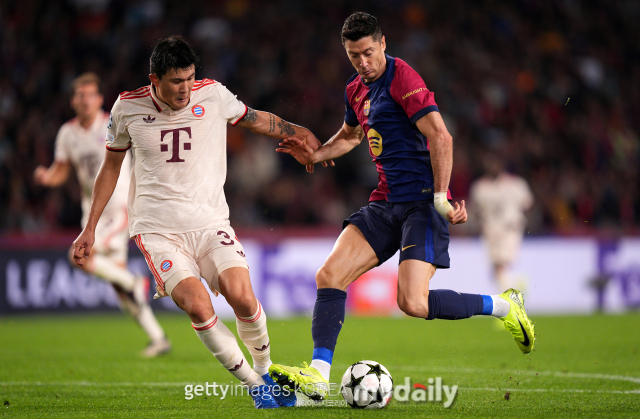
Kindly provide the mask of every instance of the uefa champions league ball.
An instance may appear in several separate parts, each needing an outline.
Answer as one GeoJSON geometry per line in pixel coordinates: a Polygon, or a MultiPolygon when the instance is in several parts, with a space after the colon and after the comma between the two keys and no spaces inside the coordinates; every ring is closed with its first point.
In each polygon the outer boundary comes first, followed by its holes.
{"type": "Polygon", "coordinates": [[[340,391],[347,403],[353,408],[361,408],[372,409],[385,407],[391,399],[393,394],[393,380],[388,370],[381,364],[377,362],[364,360],[354,364],[347,369],[342,378],[340,391]]]}

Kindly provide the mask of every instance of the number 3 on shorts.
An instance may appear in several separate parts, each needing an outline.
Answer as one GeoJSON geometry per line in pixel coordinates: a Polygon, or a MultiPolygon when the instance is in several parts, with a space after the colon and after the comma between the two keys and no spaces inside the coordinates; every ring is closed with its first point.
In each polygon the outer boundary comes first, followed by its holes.
{"type": "Polygon", "coordinates": [[[232,240],[227,232],[221,230],[216,233],[216,234],[221,236],[230,241],[228,242],[222,241],[220,242],[221,244],[226,246],[230,246],[235,244],[234,240],[232,240]]]}

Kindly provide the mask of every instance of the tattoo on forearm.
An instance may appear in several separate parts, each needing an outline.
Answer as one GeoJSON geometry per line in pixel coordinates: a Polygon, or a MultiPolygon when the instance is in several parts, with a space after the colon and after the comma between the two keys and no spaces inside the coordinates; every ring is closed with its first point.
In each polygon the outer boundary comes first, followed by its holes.
{"type": "Polygon", "coordinates": [[[270,114],[269,117],[269,131],[267,132],[271,133],[275,132],[275,116],[272,114],[270,114]]]}
{"type": "Polygon", "coordinates": [[[289,123],[283,120],[282,120],[277,124],[280,129],[280,135],[284,135],[291,136],[295,134],[296,132],[294,127],[289,123]]]}
{"type": "Polygon", "coordinates": [[[243,122],[249,122],[247,123],[255,122],[257,119],[257,113],[252,109],[248,107],[247,110],[247,112],[243,119],[243,122]]]}

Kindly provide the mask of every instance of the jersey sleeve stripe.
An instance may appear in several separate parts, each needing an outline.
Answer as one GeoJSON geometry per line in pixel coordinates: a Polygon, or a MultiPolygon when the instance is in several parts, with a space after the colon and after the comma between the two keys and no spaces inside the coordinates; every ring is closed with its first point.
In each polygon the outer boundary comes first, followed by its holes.
{"type": "Polygon", "coordinates": [[[436,105],[430,105],[415,113],[410,119],[411,123],[414,124],[421,118],[429,113],[434,111],[439,112],[438,106],[436,105]]]}
{"type": "Polygon", "coordinates": [[[147,87],[140,89],[130,92],[122,92],[120,95],[120,97],[125,98],[123,97],[135,96],[144,94],[149,93],[149,88],[147,87]]]}
{"type": "Polygon", "coordinates": [[[217,83],[218,82],[212,81],[205,83],[195,86],[194,87],[192,90],[193,91],[195,91],[203,87],[217,83]]]}
{"type": "Polygon", "coordinates": [[[136,89],[132,91],[125,91],[120,94],[122,95],[129,94],[138,92],[144,90],[142,89],[147,89],[150,87],[148,86],[143,86],[143,87],[136,89]]]}
{"type": "Polygon", "coordinates": [[[132,99],[143,98],[151,95],[150,94],[150,93],[140,95],[132,96],[121,97],[122,100],[128,99],[132,99]]]}
{"type": "Polygon", "coordinates": [[[126,148],[122,149],[112,148],[108,146],[106,146],[106,149],[110,151],[120,152],[124,152],[130,149],[131,147],[131,142],[126,148]]]}
{"type": "Polygon", "coordinates": [[[238,124],[246,115],[248,111],[248,108],[245,104],[245,110],[244,114],[233,123],[231,124],[234,126],[238,124]]]}

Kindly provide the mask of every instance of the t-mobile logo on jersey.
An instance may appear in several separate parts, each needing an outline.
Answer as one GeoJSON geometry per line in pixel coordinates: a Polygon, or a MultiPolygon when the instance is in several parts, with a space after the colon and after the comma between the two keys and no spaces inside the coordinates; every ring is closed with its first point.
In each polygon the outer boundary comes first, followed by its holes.
{"type": "MultiPolygon", "coordinates": [[[[180,158],[179,154],[180,138],[180,131],[185,131],[191,140],[191,128],[189,127],[180,128],[167,130],[161,130],[161,142],[163,142],[166,135],[173,132],[172,141],[172,157],[165,162],[184,162],[185,160],[180,158]]],[[[169,151],[169,145],[165,143],[160,145],[160,151],[165,152],[169,151]]],[[[191,150],[191,143],[183,143],[183,149],[187,151],[191,150]]]]}

